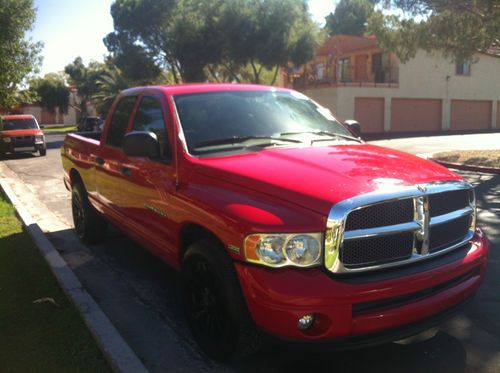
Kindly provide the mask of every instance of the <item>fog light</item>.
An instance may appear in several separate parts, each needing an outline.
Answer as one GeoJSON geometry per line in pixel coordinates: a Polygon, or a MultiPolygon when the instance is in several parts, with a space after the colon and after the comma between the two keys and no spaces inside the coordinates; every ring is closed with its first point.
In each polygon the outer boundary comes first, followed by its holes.
{"type": "Polygon", "coordinates": [[[309,315],[305,315],[298,320],[297,326],[300,330],[304,331],[310,328],[314,322],[315,318],[316,317],[312,314],[307,314],[309,315]]]}

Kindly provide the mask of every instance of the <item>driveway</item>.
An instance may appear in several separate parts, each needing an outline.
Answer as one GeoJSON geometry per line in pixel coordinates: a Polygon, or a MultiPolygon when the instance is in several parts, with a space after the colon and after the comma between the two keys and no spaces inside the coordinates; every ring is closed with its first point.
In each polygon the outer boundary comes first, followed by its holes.
{"type": "MultiPolygon", "coordinates": [[[[182,315],[178,275],[139,246],[117,232],[112,232],[103,244],[83,246],[72,233],[69,194],[63,187],[59,149],[63,139],[62,135],[48,135],[49,150],[46,157],[22,156],[11,157],[0,164],[2,174],[14,182],[18,179],[14,191],[40,221],[41,227],[93,297],[151,372],[177,371],[259,372],[296,372],[300,371],[337,372],[484,372],[500,372],[500,305],[498,298],[500,263],[500,176],[483,175],[464,173],[465,177],[477,186],[480,224],[484,227],[493,243],[489,272],[486,281],[475,300],[462,314],[441,327],[435,337],[422,342],[406,345],[392,343],[363,350],[340,353],[325,353],[288,350],[284,347],[267,344],[260,353],[240,362],[221,365],[204,357],[193,342],[182,315]]],[[[402,150],[415,153],[439,150],[472,143],[486,143],[478,137],[488,134],[465,137],[450,136],[435,138],[386,140],[373,143],[393,146],[402,150]]]]}

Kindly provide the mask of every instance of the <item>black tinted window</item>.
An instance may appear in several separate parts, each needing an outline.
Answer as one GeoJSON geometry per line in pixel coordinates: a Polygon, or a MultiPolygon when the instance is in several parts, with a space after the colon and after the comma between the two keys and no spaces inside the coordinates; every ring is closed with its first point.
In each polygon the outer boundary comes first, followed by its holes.
{"type": "Polygon", "coordinates": [[[34,119],[31,118],[27,119],[22,118],[24,119],[11,119],[7,120],[5,119],[1,121],[0,122],[0,130],[6,130],[4,131],[10,130],[31,129],[37,129],[38,127],[34,119]]]}
{"type": "Polygon", "coordinates": [[[136,97],[134,96],[128,96],[122,98],[118,104],[113,115],[111,122],[109,126],[107,137],[106,144],[117,147],[121,147],[123,138],[125,134],[130,116],[133,109],[136,97]]]}
{"type": "Polygon", "coordinates": [[[295,92],[265,90],[267,91],[235,91],[200,93],[180,95],[174,97],[175,102],[188,147],[191,152],[195,153],[194,148],[205,142],[218,139],[228,139],[251,136],[267,136],[278,137],[290,132],[326,131],[348,136],[352,134],[331,115],[330,111],[319,106],[302,94],[295,92]]]}
{"type": "Polygon", "coordinates": [[[133,131],[147,131],[155,133],[160,144],[160,152],[164,157],[169,158],[170,156],[170,149],[160,102],[154,98],[146,95],[142,100],[137,111],[133,126],[133,131]]]}

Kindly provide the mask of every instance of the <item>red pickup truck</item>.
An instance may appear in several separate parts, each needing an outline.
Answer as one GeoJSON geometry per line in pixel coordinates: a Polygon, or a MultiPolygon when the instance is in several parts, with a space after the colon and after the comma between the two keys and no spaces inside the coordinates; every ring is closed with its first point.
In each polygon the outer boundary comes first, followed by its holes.
{"type": "Polygon", "coordinates": [[[113,104],[101,134],[68,134],[61,149],[66,187],[72,191],[72,208],[76,233],[84,242],[103,239],[108,221],[182,273],[186,311],[193,336],[207,354],[221,360],[254,352],[263,334],[294,343],[325,344],[328,348],[349,349],[401,339],[427,329],[451,316],[474,295],[485,275],[490,244],[476,224],[475,194],[470,184],[446,168],[412,155],[367,144],[359,138],[355,124],[342,124],[327,110],[300,93],[290,90],[266,86],[202,84],[135,88],[122,92],[113,104]]]}

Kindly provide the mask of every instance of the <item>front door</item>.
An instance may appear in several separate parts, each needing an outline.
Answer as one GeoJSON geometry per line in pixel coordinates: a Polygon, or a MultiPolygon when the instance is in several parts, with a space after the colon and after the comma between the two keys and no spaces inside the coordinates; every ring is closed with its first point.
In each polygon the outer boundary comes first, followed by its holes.
{"type": "Polygon", "coordinates": [[[147,131],[155,134],[160,144],[160,158],[152,159],[144,157],[127,157],[122,166],[127,172],[125,177],[130,184],[126,194],[128,200],[125,213],[127,218],[137,223],[139,234],[153,244],[149,247],[167,261],[174,263],[176,259],[176,249],[173,245],[176,240],[173,227],[174,221],[171,200],[176,191],[174,155],[172,151],[171,138],[168,134],[168,108],[163,94],[157,95],[142,95],[130,131],[147,131]]]}

